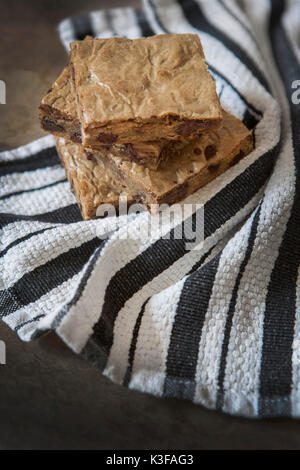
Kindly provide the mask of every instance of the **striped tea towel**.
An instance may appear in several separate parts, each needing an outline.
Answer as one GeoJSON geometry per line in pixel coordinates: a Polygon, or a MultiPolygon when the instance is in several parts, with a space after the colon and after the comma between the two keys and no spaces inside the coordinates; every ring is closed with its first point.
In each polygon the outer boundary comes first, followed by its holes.
{"type": "Polygon", "coordinates": [[[59,33],[65,46],[77,38],[82,39],[85,35],[138,37],[161,33],[199,33],[211,73],[215,79],[222,106],[243,120],[246,125],[254,130],[255,148],[251,154],[214,181],[190,197],[193,203],[204,204],[204,242],[201,250],[186,250],[186,240],[174,237],[174,225],[164,227],[169,238],[154,236],[124,238],[126,231],[134,234],[147,225],[149,214],[145,212],[135,216],[121,215],[117,229],[113,217],[83,222],[59,162],[52,137],[48,136],[13,151],[1,153],[1,253],[1,313],[4,321],[26,342],[52,329],[76,352],[83,356],[114,381],[128,387],[159,396],[176,397],[229,413],[251,417],[300,416],[300,289],[299,274],[300,248],[300,147],[299,60],[300,2],[296,0],[146,0],[142,10],[128,8],[99,11],[65,20],[59,26],[59,33]]]}

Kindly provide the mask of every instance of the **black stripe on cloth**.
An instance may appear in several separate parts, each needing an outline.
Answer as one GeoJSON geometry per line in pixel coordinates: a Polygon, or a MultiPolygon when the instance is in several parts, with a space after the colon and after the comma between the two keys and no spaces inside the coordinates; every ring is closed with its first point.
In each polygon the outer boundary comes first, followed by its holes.
{"type": "Polygon", "coordinates": [[[34,154],[22,159],[17,159],[10,161],[4,161],[0,162],[0,177],[6,175],[14,173],[21,173],[27,171],[31,171],[48,167],[53,166],[60,165],[60,161],[55,147],[51,147],[42,150],[34,154]]]}
{"type": "Polygon", "coordinates": [[[83,243],[79,247],[73,248],[40,266],[25,274],[11,287],[0,293],[0,310],[2,316],[7,316],[18,309],[38,300],[38,299],[78,273],[88,261],[92,254],[99,246],[101,241],[97,236],[92,239],[83,243]]]}
{"type": "Polygon", "coordinates": [[[95,34],[93,30],[89,14],[84,14],[82,15],[76,16],[71,18],[71,23],[73,27],[75,35],[74,41],[75,40],[83,40],[87,35],[92,36],[96,35],[95,34]]]}
{"type": "MultiPolygon", "coordinates": [[[[98,351],[101,364],[105,367],[105,357],[107,358],[113,342],[113,327],[119,311],[132,296],[139,291],[142,287],[171,266],[176,261],[187,253],[185,246],[187,241],[185,238],[179,239],[174,239],[174,228],[170,233],[170,240],[159,239],[133,260],[128,263],[116,273],[110,281],[106,291],[102,313],[98,321],[95,325],[93,333],[86,347],[86,357],[91,356],[89,360],[96,364],[98,351]]],[[[205,204],[204,217],[204,223],[205,239],[212,234],[251,200],[261,188],[270,174],[280,143],[275,148],[265,153],[242,173],[205,204]],[[248,193],[244,188],[249,188],[248,193]]],[[[192,214],[192,230],[195,231],[197,218],[197,214],[192,214]]]]}
{"type": "Polygon", "coordinates": [[[213,245],[208,251],[208,252],[203,255],[192,267],[191,269],[187,274],[187,276],[194,273],[196,271],[201,267],[204,262],[209,256],[215,247],[217,245],[213,245]]]}
{"type": "Polygon", "coordinates": [[[277,157],[281,146],[281,140],[275,147],[264,154],[259,158],[243,172],[239,175],[227,186],[213,197],[205,204],[204,217],[204,233],[206,238],[213,233],[250,201],[264,184],[272,171],[274,161],[277,157]]]}
{"type": "Polygon", "coordinates": [[[246,267],[251,256],[257,232],[261,209],[261,202],[256,211],[256,213],[253,219],[249,236],[248,243],[245,255],[240,267],[233,290],[226,319],[220,362],[218,378],[218,387],[216,408],[222,411],[224,399],[224,382],[228,349],[233,317],[235,310],[239,287],[243,275],[246,267]]]}
{"type": "Polygon", "coordinates": [[[147,37],[151,36],[155,34],[146,18],[145,14],[143,10],[136,10],[137,9],[134,10],[138,25],[141,31],[142,38],[143,37],[147,37]]]}
{"type": "Polygon", "coordinates": [[[52,227],[47,227],[40,230],[29,233],[26,235],[20,238],[18,238],[9,244],[5,249],[0,252],[0,258],[4,256],[10,249],[22,242],[28,240],[32,237],[36,235],[40,234],[48,230],[55,228],[57,226],[50,226],[52,227]]]}
{"type": "Polygon", "coordinates": [[[255,129],[256,125],[260,122],[259,121],[252,113],[250,113],[248,108],[246,108],[243,118],[243,122],[246,127],[251,130],[255,129]]]}
{"type": "Polygon", "coordinates": [[[146,306],[150,300],[150,296],[143,304],[135,323],[135,325],[133,331],[131,343],[129,351],[128,364],[126,372],[124,377],[123,384],[123,385],[127,387],[128,386],[131,379],[132,370],[134,361],[134,357],[137,343],[138,336],[142,320],[145,310],[146,306]]]}
{"type": "Polygon", "coordinates": [[[0,200],[8,199],[8,198],[26,193],[37,191],[44,189],[46,189],[66,182],[68,180],[65,178],[60,180],[59,180],[49,184],[35,188],[33,188],[25,190],[18,191],[4,195],[5,196],[0,196],[0,200]]]}
{"type": "Polygon", "coordinates": [[[252,130],[253,145],[253,149],[257,148],[256,147],[256,138],[255,129],[258,123],[259,123],[259,119],[258,119],[250,112],[248,108],[246,108],[246,109],[243,116],[243,122],[246,127],[250,130],[252,130]]]}
{"type": "Polygon", "coordinates": [[[270,18],[269,33],[275,59],[282,77],[290,105],[290,113],[292,124],[292,136],[296,177],[294,202],[275,264],[271,276],[266,299],[260,378],[259,414],[262,416],[287,415],[291,413],[290,395],[292,387],[292,350],[296,309],[296,284],[300,262],[300,143],[299,139],[300,119],[300,107],[290,102],[291,83],[300,78],[300,67],[281,23],[285,3],[280,0],[270,2],[272,6],[270,18]]]}
{"type": "Polygon", "coordinates": [[[221,99],[225,86],[226,85],[222,84],[221,89],[218,96],[219,96],[219,99],[221,99]]]}
{"type": "Polygon", "coordinates": [[[51,326],[52,329],[56,329],[59,325],[64,317],[68,312],[72,306],[73,306],[78,302],[82,295],[83,291],[90,276],[96,264],[107,241],[106,238],[97,249],[91,258],[85,272],[73,297],[71,301],[63,307],[63,308],[55,318],[51,326]]]}
{"type": "Polygon", "coordinates": [[[235,0],[237,4],[237,5],[241,11],[245,12],[246,10],[244,2],[244,0],[235,0]]]}
{"type": "Polygon", "coordinates": [[[166,364],[166,376],[164,384],[164,396],[193,400],[195,389],[195,374],[197,365],[199,346],[203,326],[220,258],[221,252],[215,258],[187,278],[182,288],[172,329],[166,364]]]}
{"type": "Polygon", "coordinates": [[[17,325],[14,329],[16,332],[23,328],[25,326],[29,324],[40,320],[40,319],[45,317],[45,314],[40,314],[32,318],[17,325]]]}
{"type": "Polygon", "coordinates": [[[247,67],[267,91],[271,94],[270,86],[262,73],[250,57],[239,45],[239,44],[232,40],[225,34],[211,23],[208,20],[203,13],[199,4],[194,0],[178,0],[178,1],[187,20],[193,27],[214,37],[223,43],[229,50],[233,52],[236,57],[247,67]]]}
{"type": "Polygon", "coordinates": [[[77,204],[73,204],[57,209],[53,211],[40,214],[32,215],[28,215],[5,213],[0,213],[0,228],[2,228],[10,223],[14,223],[18,221],[36,221],[48,223],[71,223],[78,222],[83,220],[79,209],[77,204]]]}

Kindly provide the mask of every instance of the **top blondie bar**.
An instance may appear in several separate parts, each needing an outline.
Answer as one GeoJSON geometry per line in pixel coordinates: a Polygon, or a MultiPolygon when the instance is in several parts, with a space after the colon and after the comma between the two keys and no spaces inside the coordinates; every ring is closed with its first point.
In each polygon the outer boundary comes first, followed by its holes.
{"type": "Polygon", "coordinates": [[[219,128],[222,121],[222,114],[214,82],[207,68],[202,47],[198,36],[191,34],[168,34],[132,40],[123,38],[96,39],[87,41],[76,41],[71,44],[71,54],[70,58],[78,108],[82,129],[82,145],[93,147],[94,142],[103,144],[141,142],[163,139],[174,140],[183,140],[219,128]]]}

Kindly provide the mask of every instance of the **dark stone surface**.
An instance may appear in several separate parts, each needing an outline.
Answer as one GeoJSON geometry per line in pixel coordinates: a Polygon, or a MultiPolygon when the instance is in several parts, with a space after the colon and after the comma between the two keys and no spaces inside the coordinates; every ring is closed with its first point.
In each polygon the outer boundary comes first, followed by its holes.
{"type": "Polygon", "coordinates": [[[300,449],[300,423],[292,420],[264,420],[258,421],[235,418],[206,410],[193,404],[172,399],[161,399],[125,389],[111,382],[83,360],[70,351],[53,333],[31,343],[22,343],[5,325],[1,324],[0,331],[0,338],[6,342],[7,352],[7,364],[0,367],[0,448],[5,449],[96,449],[268,449],[300,449]]]}
{"type": "MultiPolygon", "coordinates": [[[[249,449],[300,449],[300,422],[287,419],[255,421],[235,418],[206,410],[198,406],[172,399],[159,399],[123,388],[112,383],[67,348],[53,333],[31,343],[24,343],[1,322],[0,327],[0,339],[6,341],[7,353],[7,365],[0,365],[0,449],[64,449],[68,448],[89,449],[249,449]]],[[[58,21],[68,15],[101,7],[137,4],[138,1],[63,0],[30,1],[2,0],[0,4],[0,28],[1,32],[0,53],[1,60],[0,79],[5,80],[7,85],[7,104],[0,107],[0,145],[4,148],[16,147],[42,135],[37,118],[37,108],[41,95],[46,92],[66,61],[66,55],[57,37],[55,29],[58,21]]]]}

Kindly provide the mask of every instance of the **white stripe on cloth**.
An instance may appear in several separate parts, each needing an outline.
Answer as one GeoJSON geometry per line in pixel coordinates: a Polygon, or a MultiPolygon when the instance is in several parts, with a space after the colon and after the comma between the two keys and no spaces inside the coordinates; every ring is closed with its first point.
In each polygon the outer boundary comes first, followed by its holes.
{"type": "Polygon", "coordinates": [[[282,23],[289,39],[291,43],[295,54],[300,63],[300,45],[299,28],[300,8],[300,4],[298,0],[287,0],[287,8],[284,13],[282,19],[282,23]]]}
{"type": "MultiPolygon", "coordinates": [[[[121,37],[136,38],[141,36],[141,29],[136,20],[136,16],[135,9],[130,7],[119,8],[103,11],[92,11],[89,15],[92,30],[94,35],[99,38],[104,37],[110,37],[116,35],[121,37]]],[[[68,50],[72,41],[76,40],[76,31],[72,23],[71,19],[66,19],[61,22],[58,28],[61,39],[66,49],[68,50]]]]}
{"type": "Polygon", "coordinates": [[[13,212],[14,214],[25,215],[34,215],[46,213],[76,203],[75,197],[70,190],[68,182],[61,182],[55,186],[39,190],[38,198],[36,192],[28,192],[25,199],[22,194],[12,196],[8,199],[1,200],[1,208],[3,212],[13,212]]]}
{"type": "Polygon", "coordinates": [[[194,399],[195,403],[199,403],[209,408],[214,408],[216,404],[219,369],[223,340],[225,324],[234,286],[247,249],[248,240],[252,225],[253,218],[255,214],[253,214],[247,221],[236,235],[228,242],[221,255],[207,311],[204,322],[200,341],[196,373],[195,378],[196,386],[194,399]]]}
{"type": "Polygon", "coordinates": [[[254,61],[259,67],[266,77],[266,69],[264,61],[262,59],[260,52],[252,38],[242,26],[239,22],[234,19],[222,5],[220,2],[201,0],[197,0],[197,2],[201,7],[203,13],[212,25],[216,26],[221,31],[228,37],[239,44],[239,45],[254,61]]]}
{"type": "Polygon", "coordinates": [[[70,47],[70,43],[76,39],[75,31],[72,22],[70,18],[68,18],[59,23],[58,28],[58,32],[61,40],[64,46],[68,51],[70,47]]]}
{"type": "Polygon", "coordinates": [[[0,251],[5,250],[11,243],[16,242],[20,239],[41,230],[51,227],[55,228],[58,224],[46,222],[32,221],[17,221],[19,222],[14,222],[6,225],[4,230],[3,228],[2,230],[0,242],[0,251]]]}
{"type": "Polygon", "coordinates": [[[220,102],[222,106],[222,108],[229,112],[232,108],[232,103],[234,103],[234,112],[235,116],[242,120],[245,112],[247,110],[247,106],[234,89],[232,88],[223,80],[216,74],[212,71],[212,75],[216,82],[216,86],[218,94],[222,91],[220,98],[220,102]]]}
{"type": "Polygon", "coordinates": [[[53,135],[48,135],[27,144],[19,147],[13,150],[0,152],[0,162],[6,162],[13,161],[17,159],[23,159],[34,154],[38,153],[38,152],[47,148],[55,146],[55,141],[53,135]]]}
{"type": "MultiPolygon", "coordinates": [[[[138,335],[132,370],[131,380],[128,387],[156,395],[162,395],[166,373],[166,363],[170,339],[177,305],[185,279],[183,279],[163,291],[151,297],[145,309],[138,335]]],[[[124,359],[124,366],[127,367],[128,352],[124,359]]],[[[124,369],[120,376],[123,377],[124,369]]]]}
{"type": "Polygon", "coordinates": [[[112,9],[111,12],[111,22],[113,30],[118,36],[122,36],[127,37],[132,39],[136,38],[141,37],[141,30],[137,23],[136,19],[135,10],[129,7],[130,8],[112,9]]]}
{"type": "Polygon", "coordinates": [[[238,19],[243,26],[249,31],[251,35],[255,36],[255,34],[252,27],[248,17],[245,14],[243,10],[240,5],[242,0],[238,1],[234,0],[222,0],[223,4],[227,6],[227,7],[238,19]]]}
{"type": "Polygon", "coordinates": [[[19,191],[26,191],[39,188],[56,182],[58,183],[66,178],[64,169],[60,165],[56,165],[56,166],[33,170],[34,171],[25,171],[21,173],[14,173],[7,175],[1,176],[1,187],[0,198],[19,191]]]}
{"type": "Polygon", "coordinates": [[[95,37],[110,37],[114,35],[113,31],[108,22],[107,14],[106,11],[92,11],[89,15],[90,20],[93,33],[94,33],[95,37]]]}

